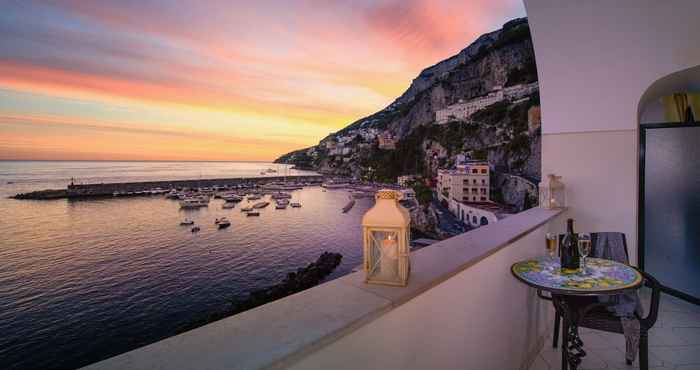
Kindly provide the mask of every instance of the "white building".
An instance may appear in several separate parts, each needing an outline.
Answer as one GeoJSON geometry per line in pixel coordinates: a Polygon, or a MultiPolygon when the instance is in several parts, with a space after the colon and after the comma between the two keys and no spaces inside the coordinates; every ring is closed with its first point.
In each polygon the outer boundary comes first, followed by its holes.
{"type": "Polygon", "coordinates": [[[470,161],[463,164],[458,165],[456,170],[438,170],[437,187],[439,200],[448,202],[453,199],[459,202],[490,202],[489,192],[490,186],[490,170],[488,162],[478,161],[470,161]]]}
{"type": "Polygon", "coordinates": [[[436,123],[443,124],[451,121],[468,119],[472,114],[493,104],[505,100],[518,100],[523,98],[538,90],[538,83],[534,82],[529,84],[521,84],[505,88],[497,86],[490,92],[487,95],[466,101],[461,100],[457,103],[440,110],[436,111],[436,123]]]}
{"type": "Polygon", "coordinates": [[[397,179],[397,184],[402,187],[407,187],[409,183],[413,182],[416,178],[414,175],[406,175],[402,176],[398,176],[397,179]]]}
{"type": "Polygon", "coordinates": [[[448,207],[453,214],[464,223],[474,228],[491,224],[500,220],[513,214],[512,210],[508,208],[495,203],[487,202],[479,202],[473,203],[459,202],[452,198],[448,203],[448,207]]]}

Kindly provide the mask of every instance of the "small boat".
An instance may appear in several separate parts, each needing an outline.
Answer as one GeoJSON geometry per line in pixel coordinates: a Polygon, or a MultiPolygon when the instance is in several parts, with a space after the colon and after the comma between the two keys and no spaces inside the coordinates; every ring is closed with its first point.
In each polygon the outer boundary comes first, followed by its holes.
{"type": "Polygon", "coordinates": [[[225,194],[220,196],[222,197],[220,198],[224,199],[225,202],[240,202],[244,199],[243,198],[235,194],[225,194]]]}
{"type": "Polygon", "coordinates": [[[230,202],[226,202],[222,205],[222,209],[230,209],[235,208],[235,203],[230,202]]]}
{"type": "Polygon", "coordinates": [[[231,224],[231,222],[225,217],[224,217],[220,219],[217,219],[216,223],[219,229],[221,229],[229,227],[231,224]]]}
{"type": "Polygon", "coordinates": [[[258,200],[262,198],[260,195],[254,194],[256,195],[250,195],[246,198],[250,201],[253,200],[258,200]]]}
{"type": "Polygon", "coordinates": [[[194,208],[207,207],[209,204],[209,197],[204,196],[201,196],[197,197],[190,197],[179,201],[180,207],[183,208],[194,208]]]}
{"type": "Polygon", "coordinates": [[[290,206],[294,208],[300,208],[302,206],[301,203],[297,202],[294,202],[290,203],[290,206]]]}
{"type": "Polygon", "coordinates": [[[329,189],[339,189],[348,187],[350,185],[347,183],[341,183],[327,182],[320,185],[324,188],[329,189]]]}
{"type": "Polygon", "coordinates": [[[292,198],[292,195],[288,193],[280,192],[279,192],[271,195],[271,199],[288,199],[292,198]]]}
{"type": "Polygon", "coordinates": [[[253,211],[253,208],[251,207],[243,207],[245,208],[241,208],[241,212],[249,212],[253,211]]]}
{"type": "Polygon", "coordinates": [[[355,204],[355,199],[351,199],[342,209],[342,212],[345,213],[346,213],[352,209],[355,204]]]}
{"type": "Polygon", "coordinates": [[[180,222],[181,227],[182,226],[185,226],[194,225],[194,221],[189,219],[186,219],[180,222]]]}
{"type": "Polygon", "coordinates": [[[258,211],[254,212],[248,212],[247,215],[248,217],[253,216],[260,216],[260,212],[256,212],[258,211]]]}
{"type": "Polygon", "coordinates": [[[261,209],[266,207],[271,203],[267,202],[257,202],[259,203],[255,203],[253,206],[254,209],[261,209]]]}
{"type": "Polygon", "coordinates": [[[283,203],[278,203],[275,207],[275,209],[285,209],[287,208],[287,204],[283,203]]]}
{"type": "Polygon", "coordinates": [[[191,232],[194,233],[198,232],[200,231],[200,227],[198,226],[194,226],[193,228],[192,226],[191,232]]]}

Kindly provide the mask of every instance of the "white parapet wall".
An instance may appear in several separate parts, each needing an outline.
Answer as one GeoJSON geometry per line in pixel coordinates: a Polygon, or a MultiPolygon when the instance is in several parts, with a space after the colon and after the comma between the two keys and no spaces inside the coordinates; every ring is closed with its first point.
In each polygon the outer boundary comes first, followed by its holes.
{"type": "Polygon", "coordinates": [[[525,369],[539,350],[552,322],[551,304],[537,298],[535,291],[518,282],[510,273],[511,263],[543,254],[545,231],[562,231],[560,212],[535,208],[513,216],[496,223],[434,244],[411,254],[411,276],[407,287],[391,287],[365,284],[363,272],[353,273],[308,290],[89,366],[86,369],[255,369],[283,368],[304,369],[525,369]]]}
{"type": "MultiPolygon", "coordinates": [[[[560,231],[562,221],[555,217],[553,224],[549,222],[528,231],[492,254],[476,261],[464,270],[330,345],[302,359],[289,368],[297,370],[305,369],[471,369],[486,370],[527,369],[551,328],[553,313],[550,303],[538,298],[535,290],[527,287],[513,278],[509,267],[516,261],[542,255],[544,235],[547,231],[560,231]]],[[[419,261],[430,266],[421,268],[438,269],[472,250],[495,245],[500,233],[509,235],[536,225],[529,224],[536,219],[514,218],[518,215],[500,222],[442,242],[425,249],[425,256],[419,261]]],[[[389,289],[378,289],[382,294],[391,295],[389,289]]],[[[539,209],[530,212],[542,213],[539,209]]]]}

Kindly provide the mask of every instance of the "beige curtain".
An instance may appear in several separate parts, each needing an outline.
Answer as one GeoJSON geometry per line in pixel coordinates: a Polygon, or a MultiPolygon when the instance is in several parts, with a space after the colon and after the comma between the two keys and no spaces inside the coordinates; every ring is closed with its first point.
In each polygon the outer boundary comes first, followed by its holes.
{"type": "Polygon", "coordinates": [[[688,101],[693,113],[693,116],[696,122],[700,122],[700,94],[688,94],[688,101]]]}
{"type": "Polygon", "coordinates": [[[686,113],[688,108],[690,106],[697,121],[697,114],[700,110],[700,94],[676,93],[662,98],[664,106],[666,119],[669,122],[686,122],[686,113]]]}

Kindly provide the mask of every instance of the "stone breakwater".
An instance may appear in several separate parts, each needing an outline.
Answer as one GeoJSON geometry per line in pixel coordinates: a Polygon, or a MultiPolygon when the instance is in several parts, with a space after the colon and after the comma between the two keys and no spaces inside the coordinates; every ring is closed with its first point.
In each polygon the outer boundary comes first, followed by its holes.
{"type": "Polygon", "coordinates": [[[318,259],[305,267],[297,269],[297,271],[288,273],[286,278],[278,284],[262,289],[252,291],[246,299],[232,302],[232,314],[239,313],[262,305],[301,291],[305,290],[317,285],[339,265],[342,259],[342,255],[337,253],[323,252],[318,259]]]}
{"type": "Polygon", "coordinates": [[[342,255],[338,253],[332,253],[327,251],[322,253],[316,261],[308,264],[307,267],[299,268],[294,272],[290,272],[280,283],[264,288],[249,292],[246,298],[240,299],[232,299],[227,307],[221,309],[207,314],[186,324],[179,327],[176,332],[181,333],[257,307],[316,286],[322,282],[324,278],[331,274],[340,263],[342,259],[342,255]]]}
{"type": "Polygon", "coordinates": [[[160,181],[113,183],[78,184],[68,185],[66,189],[53,189],[17,194],[11,198],[18,199],[45,200],[68,198],[72,199],[114,196],[115,192],[121,195],[149,195],[154,189],[177,189],[211,187],[243,186],[254,187],[273,182],[282,182],[320,184],[323,180],[323,176],[317,175],[307,175],[305,176],[278,176],[243,178],[201,179],[193,180],[180,180],[160,181]]]}

